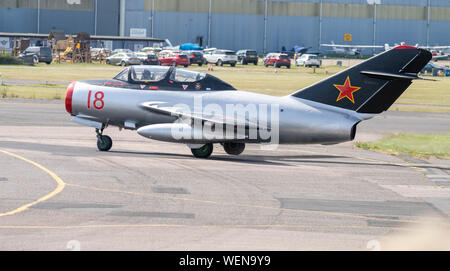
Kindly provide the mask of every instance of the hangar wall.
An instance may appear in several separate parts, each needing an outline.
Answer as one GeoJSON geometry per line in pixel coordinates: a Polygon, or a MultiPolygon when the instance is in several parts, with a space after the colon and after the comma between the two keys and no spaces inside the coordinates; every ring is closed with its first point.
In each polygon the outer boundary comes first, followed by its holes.
{"type": "Polygon", "coordinates": [[[198,37],[203,37],[204,44],[208,44],[209,38],[211,47],[220,47],[233,49],[252,48],[263,51],[265,46],[267,51],[280,50],[283,46],[289,49],[295,45],[310,46],[317,49],[320,43],[329,43],[333,41],[337,43],[353,44],[382,45],[386,43],[392,44],[404,41],[410,44],[433,45],[450,44],[450,35],[446,35],[450,26],[450,1],[444,0],[267,0],[267,23],[265,28],[265,0],[211,0],[211,38],[208,37],[209,15],[209,0],[145,0],[131,1],[127,0],[126,28],[137,27],[147,27],[147,33],[151,33],[151,19],[153,14],[154,36],[161,38],[168,38],[175,44],[186,42],[198,42],[198,37]],[[348,33],[352,34],[352,42],[345,42],[343,36],[348,33]],[[264,35],[266,31],[266,44],[264,44],[264,35]],[[375,6],[370,3],[380,3],[375,6]]]}
{"type": "MultiPolygon", "coordinates": [[[[450,1],[446,0],[222,0],[125,0],[125,35],[130,35],[130,28],[145,28],[148,36],[170,39],[175,44],[200,41],[205,45],[230,49],[253,48],[261,52],[280,50],[283,46],[289,49],[295,45],[310,46],[316,49],[322,43],[371,44],[397,43],[404,41],[410,44],[450,45],[450,1]],[[352,42],[345,42],[343,36],[348,33],[352,34],[352,42]]],[[[99,35],[119,35],[120,0],[0,0],[0,32],[10,32],[47,33],[54,29],[61,29],[68,33],[86,32],[99,35]]]]}
{"type": "Polygon", "coordinates": [[[90,34],[109,35],[118,35],[118,17],[119,13],[118,6],[119,0],[0,0],[0,32],[39,33],[49,33],[52,29],[63,30],[67,33],[89,32],[90,34]],[[97,13],[97,24],[94,21],[97,13]],[[95,10],[95,2],[97,6],[97,12],[95,10]]]}

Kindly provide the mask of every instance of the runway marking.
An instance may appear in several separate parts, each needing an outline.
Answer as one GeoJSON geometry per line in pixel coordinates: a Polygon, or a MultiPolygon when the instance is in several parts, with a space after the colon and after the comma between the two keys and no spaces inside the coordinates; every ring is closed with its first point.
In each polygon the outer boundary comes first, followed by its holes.
{"type": "Polygon", "coordinates": [[[190,227],[199,228],[228,228],[226,229],[235,228],[262,228],[266,229],[270,228],[279,229],[285,228],[290,229],[308,229],[312,228],[333,229],[373,229],[396,230],[415,231],[411,228],[372,226],[348,225],[344,226],[322,225],[238,225],[240,224],[235,225],[231,224],[227,225],[203,225],[163,224],[95,224],[93,225],[1,225],[0,229],[17,229],[32,230],[37,229],[41,230],[46,229],[85,229],[108,228],[165,228],[163,227],[172,228],[186,228],[190,227]]]}
{"type": "Polygon", "coordinates": [[[21,156],[4,150],[0,150],[0,152],[7,155],[18,159],[26,162],[38,168],[46,173],[51,176],[53,180],[57,183],[57,187],[53,191],[46,195],[40,198],[33,202],[24,205],[18,208],[8,212],[0,213],[0,217],[17,214],[27,210],[27,209],[36,204],[47,200],[55,196],[61,192],[65,188],[66,184],[60,177],[53,172],[41,165],[33,161],[21,156]]]}
{"type": "MultiPolygon", "coordinates": [[[[387,165],[391,165],[410,168],[422,171],[426,171],[426,169],[424,169],[419,166],[405,163],[391,162],[377,159],[361,157],[357,156],[335,154],[331,153],[327,153],[327,155],[336,157],[351,158],[364,161],[373,162],[379,163],[387,165]]],[[[319,155],[323,155],[324,153],[314,151],[302,150],[297,150],[293,151],[289,150],[285,150],[283,151],[294,152],[300,151],[299,152],[314,154],[319,155]]],[[[372,165],[376,165],[378,164],[374,164],[372,165]]]]}
{"type": "MultiPolygon", "coordinates": [[[[220,202],[170,196],[161,196],[147,193],[126,191],[113,189],[109,189],[66,183],[54,173],[40,164],[18,155],[1,149],[0,152],[5,154],[27,162],[47,173],[57,182],[57,186],[55,190],[33,202],[22,206],[9,212],[4,213],[0,213],[0,217],[19,213],[25,211],[30,207],[38,203],[48,200],[61,192],[67,186],[77,187],[83,189],[106,192],[119,193],[143,196],[149,196],[155,198],[168,199],[197,202],[208,204],[233,206],[240,207],[266,209],[314,214],[326,215],[368,220],[388,221],[392,222],[415,223],[422,223],[415,220],[395,219],[372,217],[369,215],[355,215],[347,213],[332,212],[326,211],[304,210],[292,209],[277,207],[235,203],[220,202]]],[[[84,226],[0,226],[0,229],[23,228],[62,228],[105,227],[132,227],[133,225],[88,225],[84,226]]],[[[352,156],[346,156],[349,158],[376,162],[423,170],[414,166],[406,164],[352,156]]],[[[134,225],[136,227],[183,227],[184,225],[147,224],[145,225],[134,225]]],[[[379,226],[329,226],[335,228],[372,228],[387,228],[392,229],[395,227],[380,227],[379,226]]],[[[291,227],[291,226],[282,225],[278,226],[274,225],[243,225],[242,227],[291,227]]],[[[318,152],[302,150],[302,152],[308,153],[319,154],[318,152]]],[[[311,226],[294,225],[293,227],[309,227],[311,226]]],[[[241,227],[242,226],[228,225],[227,226],[241,227]]],[[[334,154],[329,155],[338,156],[334,154]]]]}
{"type": "Polygon", "coordinates": [[[345,217],[357,219],[369,220],[384,221],[406,223],[423,223],[423,221],[410,220],[402,219],[393,219],[387,218],[373,217],[369,215],[355,215],[347,213],[332,212],[326,211],[306,210],[292,209],[277,207],[257,205],[238,203],[220,202],[208,200],[204,200],[171,196],[166,196],[156,195],[148,193],[126,191],[114,189],[110,189],[74,184],[67,183],[66,186],[76,187],[82,189],[105,192],[114,193],[119,193],[133,195],[143,196],[147,196],[160,199],[167,199],[183,201],[188,201],[207,204],[230,206],[250,208],[264,209],[293,212],[301,213],[314,214],[334,216],[341,217],[345,217]]]}

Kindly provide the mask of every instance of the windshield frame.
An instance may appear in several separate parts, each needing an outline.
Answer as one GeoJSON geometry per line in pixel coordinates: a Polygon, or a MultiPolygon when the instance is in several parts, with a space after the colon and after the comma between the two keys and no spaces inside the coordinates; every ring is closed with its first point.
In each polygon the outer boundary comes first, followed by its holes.
{"type": "MultiPolygon", "coordinates": [[[[207,75],[207,73],[198,71],[180,68],[174,68],[171,72],[169,79],[175,82],[180,83],[193,83],[198,82],[204,79],[207,75]],[[188,74],[196,75],[195,78],[192,77],[193,80],[177,80],[177,76],[183,75],[183,74],[187,75],[188,74]]],[[[187,78],[189,79],[190,78],[186,77],[187,78]]]]}
{"type": "Polygon", "coordinates": [[[139,65],[137,66],[133,66],[129,67],[129,72],[128,81],[133,84],[146,84],[158,82],[165,80],[172,72],[173,67],[169,66],[149,66],[139,65]],[[153,75],[157,77],[154,79],[143,80],[141,79],[137,79],[136,69],[147,69],[151,71],[150,74],[151,76],[153,72],[153,75]],[[163,72],[157,72],[159,71],[157,70],[161,71],[163,72]]]}
{"type": "Polygon", "coordinates": [[[128,67],[124,69],[115,76],[114,75],[113,79],[116,80],[124,82],[129,82],[130,77],[129,75],[130,71],[130,67],[128,67]],[[126,75],[127,80],[120,79],[125,75],[126,75]]]}

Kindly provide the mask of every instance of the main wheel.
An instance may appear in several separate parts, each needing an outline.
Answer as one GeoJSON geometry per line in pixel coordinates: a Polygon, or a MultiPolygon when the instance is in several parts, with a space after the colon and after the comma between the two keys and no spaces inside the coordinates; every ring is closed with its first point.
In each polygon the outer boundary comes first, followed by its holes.
{"type": "Polygon", "coordinates": [[[33,62],[33,64],[37,65],[39,62],[39,58],[35,55],[34,55],[32,60],[33,62]]]}
{"type": "Polygon", "coordinates": [[[223,64],[222,60],[219,59],[217,62],[217,66],[223,66],[223,64]]]}
{"type": "Polygon", "coordinates": [[[230,67],[235,67],[236,63],[234,62],[230,64],[232,66],[230,67]]]}
{"type": "Polygon", "coordinates": [[[123,67],[127,65],[128,64],[124,61],[123,62],[122,60],[120,65],[123,67]]]}
{"type": "Polygon", "coordinates": [[[192,154],[197,158],[207,158],[212,154],[213,150],[213,144],[211,143],[209,143],[197,149],[191,149],[192,154]]]}
{"type": "Polygon", "coordinates": [[[225,152],[230,155],[238,155],[242,153],[244,151],[245,147],[245,143],[225,142],[223,145],[225,152]]]}
{"type": "Polygon", "coordinates": [[[109,151],[111,149],[112,145],[112,139],[108,136],[104,135],[100,135],[97,141],[97,146],[100,151],[109,151]]]}

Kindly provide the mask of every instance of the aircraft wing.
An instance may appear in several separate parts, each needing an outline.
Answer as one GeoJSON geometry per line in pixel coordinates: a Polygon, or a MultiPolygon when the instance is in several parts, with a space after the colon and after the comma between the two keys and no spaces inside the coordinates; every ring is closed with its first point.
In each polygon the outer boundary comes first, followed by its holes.
{"type": "Polygon", "coordinates": [[[378,45],[353,45],[353,48],[370,48],[368,49],[373,48],[384,48],[384,46],[378,45]]]}
{"type": "Polygon", "coordinates": [[[384,48],[384,46],[376,45],[350,45],[332,44],[321,44],[321,46],[326,47],[346,48],[384,48]]]}
{"type": "Polygon", "coordinates": [[[445,55],[434,55],[433,54],[432,59],[437,59],[435,60],[447,58],[450,56],[447,54],[443,54],[445,55]]]}
{"type": "Polygon", "coordinates": [[[256,122],[248,120],[245,116],[241,117],[233,117],[217,114],[215,111],[214,114],[207,114],[203,112],[193,112],[182,107],[164,106],[165,102],[145,102],[141,104],[141,107],[156,113],[168,115],[177,117],[181,119],[186,119],[199,120],[203,122],[208,122],[220,125],[241,126],[245,126],[246,128],[261,129],[271,129],[264,125],[259,124],[256,122]]]}
{"type": "Polygon", "coordinates": [[[450,46],[424,46],[426,47],[422,47],[420,48],[429,49],[437,49],[435,50],[444,49],[450,49],[450,46]]]}

